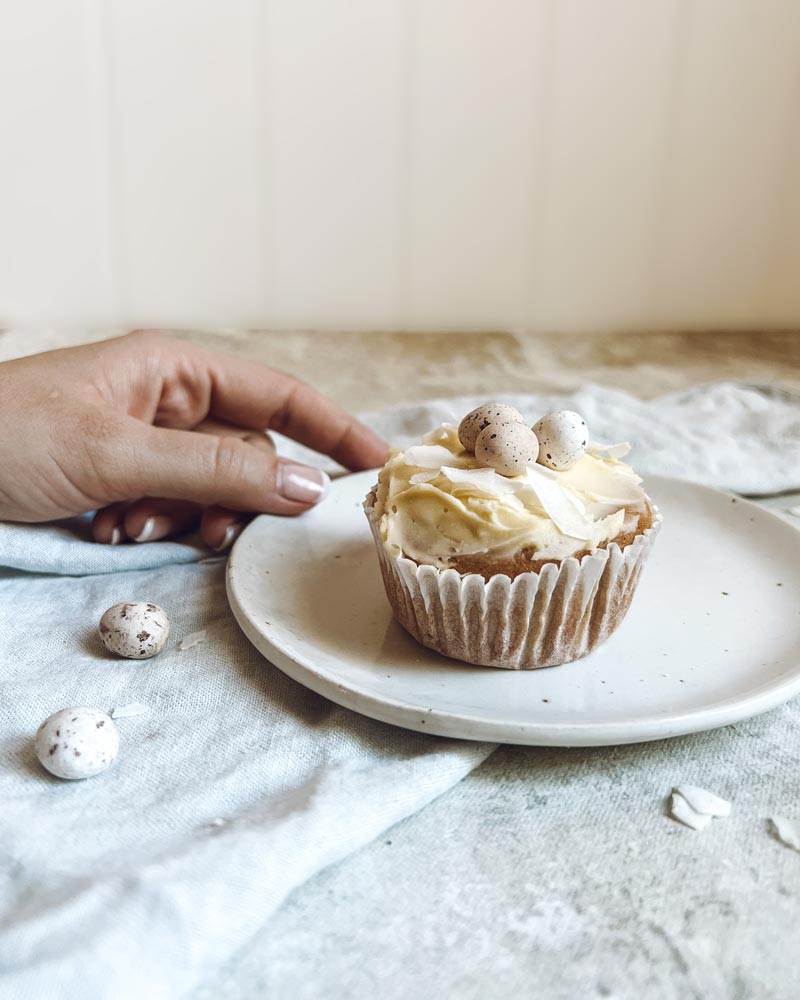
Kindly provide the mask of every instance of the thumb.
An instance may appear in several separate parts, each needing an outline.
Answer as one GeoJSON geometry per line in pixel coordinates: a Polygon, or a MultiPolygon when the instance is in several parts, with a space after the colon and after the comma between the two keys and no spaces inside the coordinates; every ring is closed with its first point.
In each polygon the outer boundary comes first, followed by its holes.
{"type": "Polygon", "coordinates": [[[185,500],[208,506],[219,506],[241,511],[290,515],[300,514],[322,500],[329,490],[330,478],[321,470],[279,459],[271,449],[257,447],[240,438],[144,426],[133,440],[132,471],[124,477],[131,496],[157,496],[162,498],[185,500]]]}

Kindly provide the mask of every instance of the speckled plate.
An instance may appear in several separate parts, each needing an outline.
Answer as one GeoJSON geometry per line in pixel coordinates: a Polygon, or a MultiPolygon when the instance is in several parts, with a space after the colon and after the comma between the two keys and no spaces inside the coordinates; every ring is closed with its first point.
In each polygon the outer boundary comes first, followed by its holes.
{"type": "Polygon", "coordinates": [[[228,564],[228,595],[236,618],[249,639],[273,663],[298,682],[352,710],[409,729],[460,738],[534,745],[569,746],[609,745],[658,739],[722,726],[768,710],[800,693],[800,531],[761,507],[716,490],[663,478],[649,477],[647,489],[664,514],[664,525],[626,620],[610,640],[582,661],[542,670],[516,672],[471,666],[443,657],[419,645],[394,621],[386,600],[370,533],[360,504],[376,478],[373,471],[338,479],[323,505],[298,519],[262,516],[252,522],[237,541],[228,564]]]}

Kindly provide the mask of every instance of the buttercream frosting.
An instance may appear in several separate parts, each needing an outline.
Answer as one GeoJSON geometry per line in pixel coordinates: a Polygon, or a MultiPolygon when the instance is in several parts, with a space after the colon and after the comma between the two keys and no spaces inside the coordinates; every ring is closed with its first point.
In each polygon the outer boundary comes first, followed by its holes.
{"type": "Polygon", "coordinates": [[[500,559],[512,557],[521,550],[530,550],[533,559],[562,559],[581,551],[594,549],[625,531],[635,530],[639,514],[646,509],[647,499],[636,472],[617,458],[624,449],[594,445],[566,472],[555,472],[534,463],[518,476],[506,477],[480,465],[473,454],[461,447],[456,426],[445,425],[423,437],[421,444],[392,452],[379,476],[376,505],[383,543],[391,556],[405,555],[416,561],[444,568],[458,555],[480,555],[500,559]]]}

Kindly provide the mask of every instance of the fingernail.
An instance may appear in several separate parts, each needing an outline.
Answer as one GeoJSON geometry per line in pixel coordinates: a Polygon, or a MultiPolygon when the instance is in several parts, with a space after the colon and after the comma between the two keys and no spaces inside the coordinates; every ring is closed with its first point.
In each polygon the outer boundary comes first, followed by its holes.
{"type": "Polygon", "coordinates": [[[138,535],[133,538],[134,542],[140,543],[149,541],[153,536],[155,528],[155,518],[151,516],[146,519],[142,528],[138,535]]]}
{"type": "Polygon", "coordinates": [[[323,471],[299,465],[282,464],[278,466],[277,487],[281,495],[286,499],[302,503],[316,504],[324,498],[330,486],[330,477],[323,471]]]}
{"type": "Polygon", "coordinates": [[[115,527],[112,531],[109,544],[113,545],[117,545],[121,543],[122,539],[122,535],[121,531],[119,527],[115,527]]]}
{"type": "Polygon", "coordinates": [[[226,551],[232,544],[241,532],[243,526],[240,524],[231,524],[226,529],[223,540],[218,546],[214,547],[213,551],[218,552],[226,551]]]}

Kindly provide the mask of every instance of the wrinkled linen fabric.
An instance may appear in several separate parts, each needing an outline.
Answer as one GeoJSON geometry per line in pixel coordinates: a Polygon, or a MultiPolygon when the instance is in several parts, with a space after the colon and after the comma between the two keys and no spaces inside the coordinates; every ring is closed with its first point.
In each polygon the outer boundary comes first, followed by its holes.
{"type": "MultiPolygon", "coordinates": [[[[0,525],[0,651],[3,663],[0,708],[0,998],[179,998],[207,982],[259,932],[289,893],[323,868],[346,857],[454,786],[492,753],[492,745],[449,740],[408,732],[358,716],[291,681],[252,648],[236,626],[224,595],[224,559],[208,557],[192,539],[114,548],[89,542],[85,517],[46,526],[0,525]],[[123,745],[112,770],[83,782],[61,782],[43,772],[34,755],[32,736],[44,717],[65,706],[86,704],[108,710],[136,702],[150,711],[118,720],[123,745]],[[107,656],[95,634],[100,615],[111,604],[132,598],[158,602],[171,614],[172,634],[167,650],[151,661],[124,661],[107,656]],[[204,641],[182,652],[180,638],[204,628],[204,641]]],[[[533,420],[549,409],[566,406],[584,413],[595,440],[634,442],[631,462],[638,471],[663,473],[757,494],[800,488],[800,404],[796,395],[778,388],[719,384],[644,403],[616,390],[589,387],[570,397],[505,397],[533,420]]],[[[389,440],[404,445],[441,421],[455,420],[483,400],[471,398],[389,410],[366,417],[389,440]]],[[[386,885],[353,885],[354,900],[388,892],[386,885]]]]}

